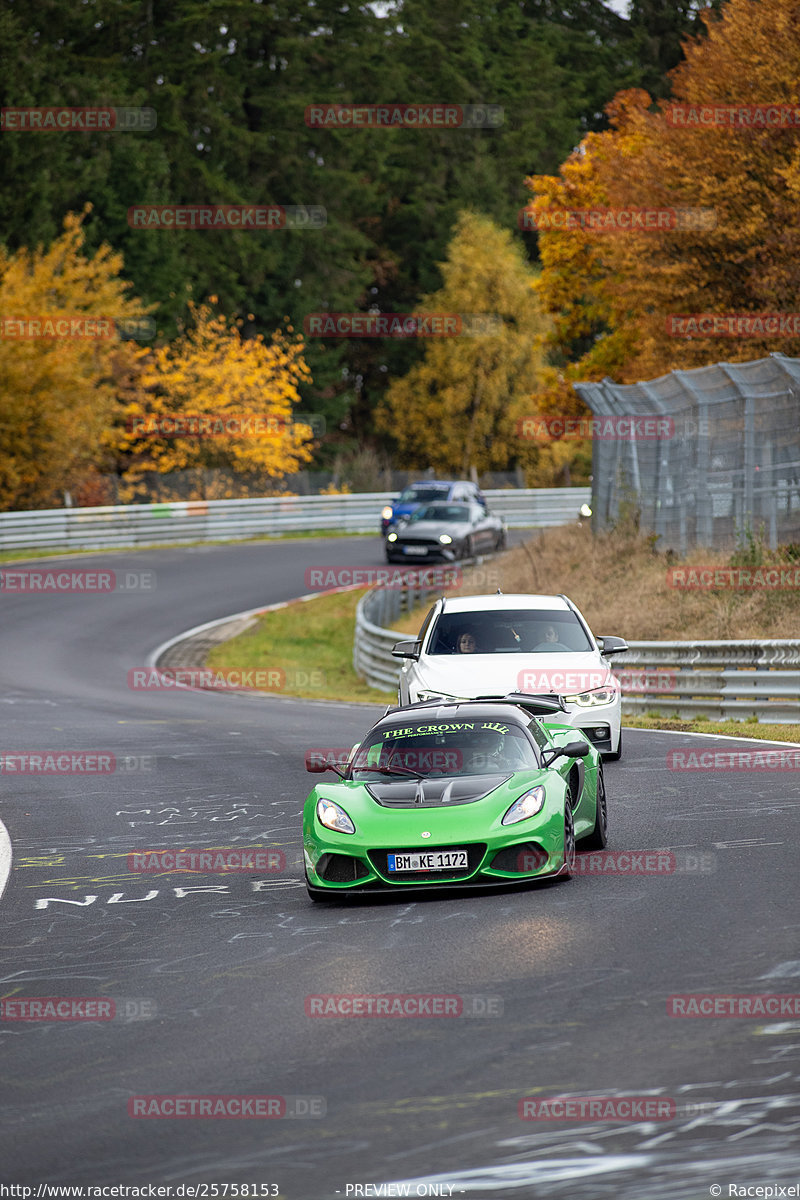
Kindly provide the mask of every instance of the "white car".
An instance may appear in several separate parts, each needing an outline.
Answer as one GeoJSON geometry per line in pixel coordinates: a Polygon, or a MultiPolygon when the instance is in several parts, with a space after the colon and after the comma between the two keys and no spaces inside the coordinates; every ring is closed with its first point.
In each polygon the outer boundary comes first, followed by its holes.
{"type": "Polygon", "coordinates": [[[622,750],[620,689],[607,661],[608,657],[628,650],[627,642],[616,636],[594,637],[579,610],[565,595],[500,594],[439,599],[429,612],[416,639],[396,643],[392,655],[403,659],[398,690],[399,705],[405,706],[434,699],[493,699],[515,693],[562,696],[567,708],[563,721],[581,730],[607,759],[620,759],[622,750]]]}

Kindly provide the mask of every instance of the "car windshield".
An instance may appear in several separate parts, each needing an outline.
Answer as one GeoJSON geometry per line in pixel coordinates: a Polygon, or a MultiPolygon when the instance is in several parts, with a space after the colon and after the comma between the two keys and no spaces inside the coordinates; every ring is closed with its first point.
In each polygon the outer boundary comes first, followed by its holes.
{"type": "Polygon", "coordinates": [[[410,518],[411,522],[427,521],[469,523],[469,507],[462,505],[445,504],[440,503],[427,505],[415,511],[410,518]]]}
{"type": "Polygon", "coordinates": [[[430,485],[426,486],[414,486],[404,489],[397,502],[401,504],[408,503],[418,503],[422,502],[446,499],[449,492],[449,486],[439,486],[430,485]]]}
{"type": "Polygon", "coordinates": [[[521,728],[507,722],[489,720],[425,721],[417,719],[400,726],[373,730],[358,749],[351,764],[352,779],[365,782],[387,781],[391,772],[404,779],[418,775],[430,777],[496,774],[539,768],[537,753],[521,728]]]}
{"type": "Polygon", "coordinates": [[[446,655],[463,653],[467,645],[472,653],[496,654],[501,653],[574,653],[591,651],[592,647],[582,625],[575,614],[569,610],[524,609],[516,610],[503,610],[442,613],[432,630],[429,647],[426,653],[432,655],[446,655]]]}

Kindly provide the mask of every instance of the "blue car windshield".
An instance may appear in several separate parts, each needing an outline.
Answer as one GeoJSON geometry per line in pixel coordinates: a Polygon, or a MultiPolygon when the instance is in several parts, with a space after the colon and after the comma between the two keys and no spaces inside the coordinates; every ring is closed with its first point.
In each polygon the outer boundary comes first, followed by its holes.
{"type": "Polygon", "coordinates": [[[397,503],[401,504],[410,503],[419,503],[437,500],[446,500],[450,490],[449,486],[430,486],[413,486],[405,489],[400,495],[397,503]]]}
{"type": "Polygon", "coordinates": [[[540,765],[536,751],[521,728],[506,722],[486,720],[458,721],[421,721],[418,717],[403,725],[372,731],[356,752],[351,767],[353,780],[373,782],[387,778],[386,770],[396,770],[399,778],[408,778],[411,772],[430,777],[496,774],[537,769],[540,765]]]}
{"type": "Polygon", "coordinates": [[[449,612],[445,610],[438,619],[433,629],[427,655],[448,655],[464,652],[464,645],[470,646],[468,652],[489,654],[512,653],[536,654],[545,653],[575,653],[592,651],[592,647],[580,621],[571,610],[500,610],[465,612],[449,612]],[[472,635],[462,641],[463,634],[472,635]]]}

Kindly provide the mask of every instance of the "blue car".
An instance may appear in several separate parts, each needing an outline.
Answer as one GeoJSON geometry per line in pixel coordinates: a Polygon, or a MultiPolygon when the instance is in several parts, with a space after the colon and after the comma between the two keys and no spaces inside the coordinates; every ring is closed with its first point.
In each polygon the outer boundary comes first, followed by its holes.
{"type": "Polygon", "coordinates": [[[470,481],[446,481],[426,480],[411,484],[403,490],[398,498],[382,510],[381,519],[381,532],[384,536],[395,527],[399,520],[409,517],[420,505],[436,502],[447,502],[476,503],[486,509],[486,500],[477,485],[470,481]]]}

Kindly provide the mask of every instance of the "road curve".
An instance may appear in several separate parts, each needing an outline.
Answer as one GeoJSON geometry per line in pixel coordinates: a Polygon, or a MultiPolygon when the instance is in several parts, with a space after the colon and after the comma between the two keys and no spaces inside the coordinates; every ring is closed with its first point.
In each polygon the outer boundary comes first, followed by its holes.
{"type": "Polygon", "coordinates": [[[0,595],[0,701],[4,754],[58,751],[113,756],[119,769],[106,775],[0,775],[0,814],[14,842],[13,871],[0,905],[0,997],[113,998],[117,1016],[104,1021],[0,1020],[0,1182],[8,1184],[254,1184],[293,1200],[388,1194],[377,1187],[395,1181],[410,1195],[696,1200],[716,1185],[794,1182],[798,1167],[800,1017],[669,1017],[667,998],[677,994],[800,994],[797,846],[800,797],[797,771],[669,771],[667,752],[702,744],[686,736],[627,731],[625,761],[607,766],[614,851],[673,850],[677,871],[638,873],[582,875],[569,882],[483,895],[312,907],[305,894],[299,860],[305,749],[352,744],[379,707],[128,688],[127,672],[165,639],[208,620],[308,592],[304,570],[322,564],[382,565],[378,540],[305,541],[205,547],[65,559],[71,570],[155,571],[156,588],[90,595],[0,595]],[[235,877],[131,874],[126,857],[135,849],[263,845],[285,852],[285,872],[235,877]],[[299,1116],[268,1120],[135,1119],[127,1113],[131,1097],[174,1095],[283,1096],[299,1116]],[[447,1018],[307,1017],[307,996],[377,993],[459,996],[480,1015],[447,1018]],[[584,1120],[520,1119],[519,1101],[557,1096],[608,1098],[617,1104],[617,1120],[584,1108],[584,1120]],[[630,1096],[662,1100],[668,1119],[642,1119],[619,1102],[630,1096]]]}

